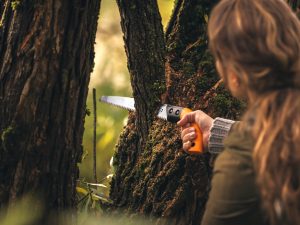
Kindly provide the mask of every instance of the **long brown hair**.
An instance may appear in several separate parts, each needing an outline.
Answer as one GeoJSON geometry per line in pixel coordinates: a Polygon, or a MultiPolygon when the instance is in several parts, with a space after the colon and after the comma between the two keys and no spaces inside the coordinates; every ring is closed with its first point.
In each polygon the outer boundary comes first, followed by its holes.
{"type": "Polygon", "coordinates": [[[300,224],[300,24],[297,17],[283,0],[222,0],[212,11],[208,27],[208,31],[210,48],[214,56],[225,69],[229,65],[246,88],[246,92],[255,95],[255,100],[250,103],[243,120],[252,122],[250,129],[256,144],[253,150],[253,158],[256,171],[256,175],[261,195],[263,205],[272,224],[283,224],[283,220],[288,224],[300,224]],[[254,117],[254,120],[249,120],[254,117]]]}

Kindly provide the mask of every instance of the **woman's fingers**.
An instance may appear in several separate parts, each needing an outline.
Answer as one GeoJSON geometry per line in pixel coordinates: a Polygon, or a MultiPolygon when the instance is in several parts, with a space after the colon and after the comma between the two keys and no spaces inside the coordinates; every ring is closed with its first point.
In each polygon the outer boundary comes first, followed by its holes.
{"type": "Polygon", "coordinates": [[[191,124],[195,124],[199,127],[202,134],[204,148],[207,148],[208,144],[208,139],[210,131],[210,127],[212,126],[213,120],[212,118],[202,111],[198,110],[190,113],[187,113],[177,124],[182,127],[181,135],[182,143],[183,141],[183,146],[185,151],[191,147],[193,141],[196,137],[196,135],[195,131],[193,127],[191,127],[191,124]]]}
{"type": "Polygon", "coordinates": [[[197,135],[196,136],[195,128],[191,127],[190,127],[183,129],[181,133],[181,137],[183,145],[183,150],[186,151],[192,147],[192,144],[195,139],[197,135]]]}
{"type": "Polygon", "coordinates": [[[190,133],[194,132],[195,134],[195,128],[193,127],[188,127],[184,129],[183,129],[181,133],[181,138],[183,141],[183,137],[189,133],[190,133]]]}
{"type": "Polygon", "coordinates": [[[192,143],[193,142],[189,141],[184,143],[183,144],[183,149],[184,151],[188,151],[189,148],[190,150],[192,143]]]}
{"type": "Polygon", "coordinates": [[[192,132],[188,133],[182,137],[182,142],[185,143],[186,142],[195,140],[196,136],[196,133],[195,132],[192,132]]]}

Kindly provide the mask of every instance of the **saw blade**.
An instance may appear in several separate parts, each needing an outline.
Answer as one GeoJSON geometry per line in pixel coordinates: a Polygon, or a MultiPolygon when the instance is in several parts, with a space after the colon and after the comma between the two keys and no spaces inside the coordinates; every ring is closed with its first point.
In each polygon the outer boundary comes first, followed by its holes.
{"type": "Polygon", "coordinates": [[[130,111],[135,111],[134,103],[134,99],[129,97],[113,96],[102,96],[101,99],[101,101],[118,107],[126,109],[130,111]]]}
{"type": "MultiPolygon", "coordinates": [[[[136,111],[134,104],[135,106],[134,98],[129,97],[117,96],[102,96],[100,100],[103,102],[119,107],[130,111],[136,111]]],[[[167,120],[167,114],[168,116],[167,109],[168,111],[168,106],[169,105],[165,104],[161,106],[157,115],[158,118],[165,120],[167,120]]]]}

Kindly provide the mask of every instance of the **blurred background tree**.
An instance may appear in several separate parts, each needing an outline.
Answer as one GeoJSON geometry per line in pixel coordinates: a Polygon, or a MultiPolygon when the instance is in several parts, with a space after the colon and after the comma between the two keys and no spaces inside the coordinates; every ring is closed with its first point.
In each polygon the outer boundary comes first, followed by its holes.
{"type": "MultiPolygon", "coordinates": [[[[51,212],[56,213],[61,210],[75,208],[77,204],[76,193],[76,186],[79,173],[78,164],[81,160],[82,152],[82,141],[86,111],[86,101],[90,77],[94,64],[94,45],[97,27],[97,23],[101,0],[74,1],[56,0],[51,1],[11,0],[3,0],[0,4],[0,143],[0,208],[9,211],[16,204],[17,200],[28,193],[34,193],[45,207],[45,217],[38,224],[45,224],[51,212]]],[[[38,211],[40,204],[30,204],[31,211],[38,211]]]]}

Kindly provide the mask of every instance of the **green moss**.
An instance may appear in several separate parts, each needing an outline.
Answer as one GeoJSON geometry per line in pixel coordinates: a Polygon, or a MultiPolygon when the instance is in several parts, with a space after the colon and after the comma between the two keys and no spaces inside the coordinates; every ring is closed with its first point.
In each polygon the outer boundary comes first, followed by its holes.
{"type": "Polygon", "coordinates": [[[178,43],[174,41],[175,42],[173,42],[168,45],[167,44],[167,48],[166,46],[168,52],[172,52],[170,51],[174,50],[178,48],[178,43]]]}
{"type": "Polygon", "coordinates": [[[163,82],[159,80],[159,81],[154,82],[151,88],[151,89],[154,93],[161,94],[165,92],[166,90],[165,82],[163,82]]]}
{"type": "Polygon", "coordinates": [[[204,72],[208,72],[214,70],[215,73],[214,61],[213,56],[211,54],[209,50],[206,50],[202,56],[202,58],[200,62],[199,61],[199,66],[204,72]]]}
{"type": "Polygon", "coordinates": [[[231,106],[231,102],[225,95],[219,94],[214,98],[214,100],[213,104],[216,109],[216,110],[220,110],[228,108],[231,106]]]}
{"type": "Polygon", "coordinates": [[[12,142],[11,137],[12,137],[14,133],[14,129],[13,126],[10,126],[8,127],[2,131],[1,138],[2,146],[5,151],[8,151],[10,145],[11,145],[10,143],[12,142]]]}
{"type": "Polygon", "coordinates": [[[214,74],[204,74],[204,75],[200,77],[200,78],[196,83],[196,90],[198,90],[198,91],[197,95],[198,93],[201,97],[204,94],[211,88],[215,85],[219,78],[214,74]]]}
{"type": "Polygon", "coordinates": [[[183,65],[183,70],[186,75],[190,76],[194,75],[194,74],[196,71],[196,69],[193,63],[189,62],[185,62],[183,65]]]}
{"type": "Polygon", "coordinates": [[[225,89],[224,85],[222,85],[217,89],[216,94],[216,95],[212,100],[212,106],[214,109],[215,114],[222,117],[222,116],[231,119],[235,119],[239,117],[244,111],[246,108],[246,103],[235,98],[231,96],[231,94],[225,89]]]}
{"type": "Polygon", "coordinates": [[[17,10],[21,5],[21,0],[15,0],[11,2],[11,6],[13,10],[17,10]]]}

